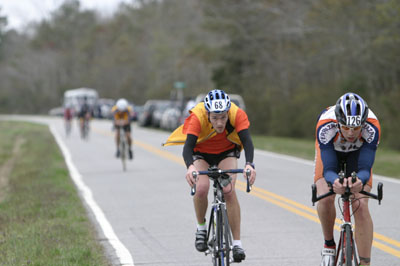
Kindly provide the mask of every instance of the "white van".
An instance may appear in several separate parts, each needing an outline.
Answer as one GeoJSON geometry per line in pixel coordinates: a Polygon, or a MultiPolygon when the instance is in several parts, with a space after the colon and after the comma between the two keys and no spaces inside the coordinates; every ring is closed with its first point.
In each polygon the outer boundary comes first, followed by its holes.
{"type": "Polygon", "coordinates": [[[85,97],[86,97],[88,105],[93,109],[96,114],[97,105],[99,97],[98,93],[95,89],[87,88],[76,88],[78,89],[73,89],[65,91],[64,94],[63,106],[66,107],[68,106],[74,109],[74,113],[76,114],[80,111],[80,107],[83,103],[85,97]]]}

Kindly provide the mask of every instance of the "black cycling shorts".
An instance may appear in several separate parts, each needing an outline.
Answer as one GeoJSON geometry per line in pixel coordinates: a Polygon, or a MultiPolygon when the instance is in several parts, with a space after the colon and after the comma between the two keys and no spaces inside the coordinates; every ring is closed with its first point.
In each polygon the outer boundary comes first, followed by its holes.
{"type": "MultiPolygon", "coordinates": [[[[122,125],[124,131],[127,132],[131,132],[131,126],[132,125],[128,124],[123,126],[122,125]]],[[[117,125],[115,125],[115,128],[118,130],[121,126],[117,125]]]]}
{"type": "Polygon", "coordinates": [[[203,159],[204,160],[211,166],[218,166],[220,162],[224,159],[229,157],[233,157],[240,158],[240,151],[236,146],[235,148],[223,152],[219,154],[210,154],[206,153],[194,152],[192,158],[193,156],[193,161],[195,161],[199,159],[203,159]]]}

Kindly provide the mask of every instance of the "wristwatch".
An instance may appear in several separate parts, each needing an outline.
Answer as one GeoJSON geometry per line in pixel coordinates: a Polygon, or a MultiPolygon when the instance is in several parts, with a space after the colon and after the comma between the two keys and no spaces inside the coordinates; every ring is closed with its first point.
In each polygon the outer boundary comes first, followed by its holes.
{"type": "Polygon", "coordinates": [[[255,168],[255,164],[250,162],[246,162],[245,166],[246,165],[250,165],[254,170],[255,168]]]}

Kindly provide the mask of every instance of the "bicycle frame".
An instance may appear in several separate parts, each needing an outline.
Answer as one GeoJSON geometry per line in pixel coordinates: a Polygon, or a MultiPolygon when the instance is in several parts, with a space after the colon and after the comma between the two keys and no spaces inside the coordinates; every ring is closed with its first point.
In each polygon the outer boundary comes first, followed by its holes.
{"type": "MultiPolygon", "coordinates": [[[[213,192],[214,198],[212,204],[206,240],[208,244],[208,249],[205,253],[206,255],[211,254],[212,260],[214,266],[229,266],[231,262],[230,254],[233,247],[233,243],[231,230],[229,224],[223,188],[231,183],[231,178],[227,173],[243,173],[243,169],[238,169],[222,170],[213,165],[208,171],[192,172],[196,180],[198,174],[203,175],[208,175],[213,182],[213,192]]],[[[250,172],[246,171],[247,179],[247,192],[250,192],[251,188],[249,184],[249,178],[250,172]]],[[[192,197],[196,191],[196,186],[194,185],[191,190],[192,197]]]]}
{"type": "MultiPolygon", "coordinates": [[[[337,255],[335,259],[335,265],[342,266],[342,265],[351,266],[353,265],[358,266],[359,264],[359,259],[358,252],[353,232],[353,225],[351,221],[352,211],[351,201],[357,199],[351,199],[352,194],[349,187],[347,187],[344,194],[340,196],[340,201],[342,205],[342,209],[341,216],[342,222],[340,234],[340,238],[339,243],[337,249],[337,255]]],[[[377,195],[362,190],[360,193],[374,199],[378,200],[379,206],[383,197],[383,184],[379,181],[377,188],[377,195]]],[[[321,195],[317,197],[316,185],[314,183],[312,186],[312,200],[313,206],[318,201],[324,198],[335,194],[332,189],[328,193],[321,195]]],[[[342,170],[339,174],[339,181],[343,184],[344,177],[344,173],[342,170]]],[[[352,174],[352,182],[354,183],[357,177],[355,171],[352,174]]]]}
{"type": "MultiPolygon", "coordinates": [[[[335,264],[343,265],[343,263],[347,263],[344,265],[352,265],[352,260],[354,263],[354,265],[359,266],[359,259],[356,244],[354,240],[353,233],[353,226],[351,220],[351,214],[352,210],[350,200],[352,194],[347,186],[345,193],[341,196],[342,208],[342,212],[341,214],[342,218],[342,222],[339,243],[337,253],[335,260],[335,264]]],[[[342,170],[339,174],[339,179],[341,183],[343,183],[344,177],[344,173],[342,170]]],[[[355,172],[351,175],[353,184],[356,180],[355,172]]]]}

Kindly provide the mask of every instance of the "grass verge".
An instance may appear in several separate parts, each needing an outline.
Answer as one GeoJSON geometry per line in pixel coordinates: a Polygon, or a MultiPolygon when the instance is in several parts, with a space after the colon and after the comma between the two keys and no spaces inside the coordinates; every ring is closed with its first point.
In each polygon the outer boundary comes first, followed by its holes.
{"type": "MultiPolygon", "coordinates": [[[[252,137],[255,148],[263,150],[267,150],[273,152],[290,155],[310,160],[314,160],[315,152],[315,142],[312,140],[296,139],[292,138],[276,137],[256,135],[252,137]]],[[[379,146],[376,155],[375,162],[373,168],[373,172],[377,174],[396,178],[400,178],[400,152],[386,148],[386,147],[379,146]]]]}
{"type": "Polygon", "coordinates": [[[111,265],[105,256],[104,251],[97,238],[96,233],[88,217],[85,209],[69,176],[63,157],[47,127],[28,123],[10,122],[0,122],[0,168],[14,156],[14,163],[8,177],[8,183],[7,191],[2,188],[1,192],[6,195],[0,203],[0,265],[111,265]],[[13,154],[14,143],[20,138],[24,139],[19,154],[13,154]]]}

